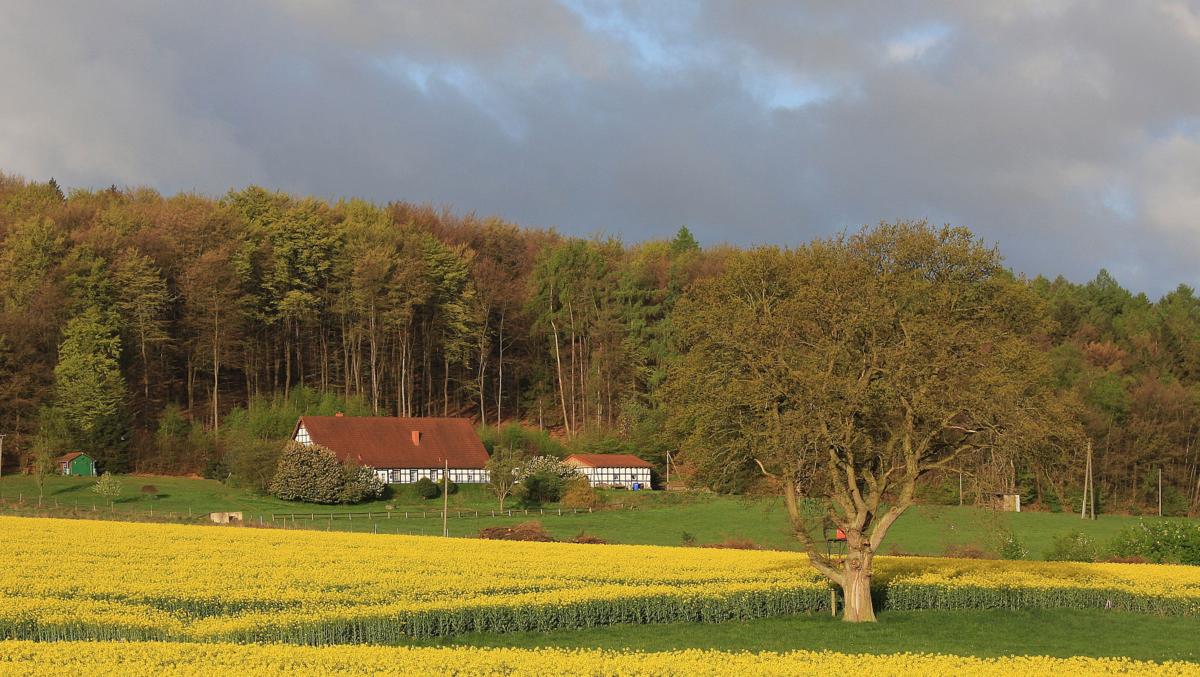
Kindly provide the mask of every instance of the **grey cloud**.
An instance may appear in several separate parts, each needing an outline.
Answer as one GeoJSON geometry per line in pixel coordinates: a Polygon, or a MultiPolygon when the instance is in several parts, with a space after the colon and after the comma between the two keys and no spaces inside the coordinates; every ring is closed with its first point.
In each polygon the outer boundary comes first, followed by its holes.
{"type": "Polygon", "coordinates": [[[0,169],[73,185],[148,184],[167,192],[195,189],[215,193],[251,182],[309,194],[427,201],[576,233],[609,232],[631,240],[667,235],[686,222],[707,241],[794,243],[880,220],[924,217],[968,225],[999,246],[1017,270],[1085,279],[1106,265],[1128,286],[1154,293],[1197,280],[1192,262],[1200,251],[1200,12],[1196,3],[828,3],[754,2],[603,3],[595,2],[327,3],[281,1],[250,3],[93,4],[9,3],[0,31],[0,169]]]}

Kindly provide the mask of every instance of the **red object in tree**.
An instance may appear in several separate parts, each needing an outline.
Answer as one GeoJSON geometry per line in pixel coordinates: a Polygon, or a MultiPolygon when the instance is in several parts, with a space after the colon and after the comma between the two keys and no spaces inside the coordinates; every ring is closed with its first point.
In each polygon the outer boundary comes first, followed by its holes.
{"type": "Polygon", "coordinates": [[[840,541],[846,541],[846,535],[843,529],[837,527],[835,536],[835,540],[840,541]]]}

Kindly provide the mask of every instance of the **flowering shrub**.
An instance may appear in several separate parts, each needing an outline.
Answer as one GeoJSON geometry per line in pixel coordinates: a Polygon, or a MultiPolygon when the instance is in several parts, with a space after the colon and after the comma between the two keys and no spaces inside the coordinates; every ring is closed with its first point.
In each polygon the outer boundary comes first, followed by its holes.
{"type": "Polygon", "coordinates": [[[1121,558],[1140,557],[1152,562],[1161,563],[1200,565],[1200,522],[1171,519],[1167,520],[1140,520],[1138,524],[1125,528],[1110,545],[1113,554],[1121,558]]]}
{"type": "Polygon", "coordinates": [[[270,493],[280,499],[330,504],[339,502],[345,482],[345,473],[341,463],[332,451],[322,446],[306,444],[294,441],[288,443],[279,458],[275,473],[268,487],[270,493]]]}
{"type": "Polygon", "coordinates": [[[520,480],[533,475],[552,475],[563,481],[569,480],[578,475],[576,468],[553,456],[538,456],[523,462],[517,474],[520,480]]]}
{"type": "Polygon", "coordinates": [[[349,463],[344,465],[330,449],[319,445],[302,443],[293,441],[288,443],[279,457],[275,473],[268,486],[268,492],[281,499],[318,503],[354,503],[382,497],[386,487],[370,468],[349,463]]]}
{"type": "Polygon", "coordinates": [[[339,495],[339,503],[356,503],[383,498],[386,491],[386,485],[371,468],[352,464],[345,464],[343,468],[344,476],[344,482],[339,495]]]}
{"type": "Polygon", "coordinates": [[[1029,553],[1028,548],[1019,539],[1011,529],[1005,528],[1000,528],[995,532],[994,536],[996,544],[996,548],[1001,558],[1007,560],[1021,560],[1028,559],[1029,553]]]}
{"type": "Polygon", "coordinates": [[[1082,532],[1074,531],[1055,538],[1052,546],[1045,556],[1046,561],[1061,561],[1094,562],[1100,559],[1100,551],[1094,540],[1082,532]]]}

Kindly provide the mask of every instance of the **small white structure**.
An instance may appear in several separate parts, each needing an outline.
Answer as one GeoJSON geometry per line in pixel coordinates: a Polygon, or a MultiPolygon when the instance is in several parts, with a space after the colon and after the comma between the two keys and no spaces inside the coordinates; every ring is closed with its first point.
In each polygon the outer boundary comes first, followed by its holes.
{"type": "Polygon", "coordinates": [[[240,511],[235,511],[231,512],[216,512],[210,513],[209,517],[212,522],[218,524],[240,524],[243,520],[243,513],[240,511]]]}
{"type": "Polygon", "coordinates": [[[590,485],[594,487],[623,487],[629,489],[650,489],[652,465],[641,458],[628,454],[576,454],[567,457],[564,462],[577,468],[580,473],[588,478],[590,485]]]}

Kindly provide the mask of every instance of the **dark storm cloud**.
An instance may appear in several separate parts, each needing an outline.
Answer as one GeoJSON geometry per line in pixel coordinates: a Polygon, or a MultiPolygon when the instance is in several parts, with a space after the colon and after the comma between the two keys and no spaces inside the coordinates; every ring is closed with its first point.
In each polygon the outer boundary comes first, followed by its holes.
{"type": "Polygon", "coordinates": [[[7,3],[0,26],[0,169],[77,186],[132,184],[216,193],[252,182],[308,194],[428,201],[575,233],[612,232],[630,240],[667,235],[686,222],[706,241],[795,243],[879,220],[921,218],[965,224],[997,243],[1018,270],[1084,279],[1104,265],[1133,288],[1159,293],[1179,282],[1197,284],[1194,263],[1200,248],[1200,6],[1183,2],[839,3],[606,3],[572,0],[566,2],[362,3],[7,3]]]}

